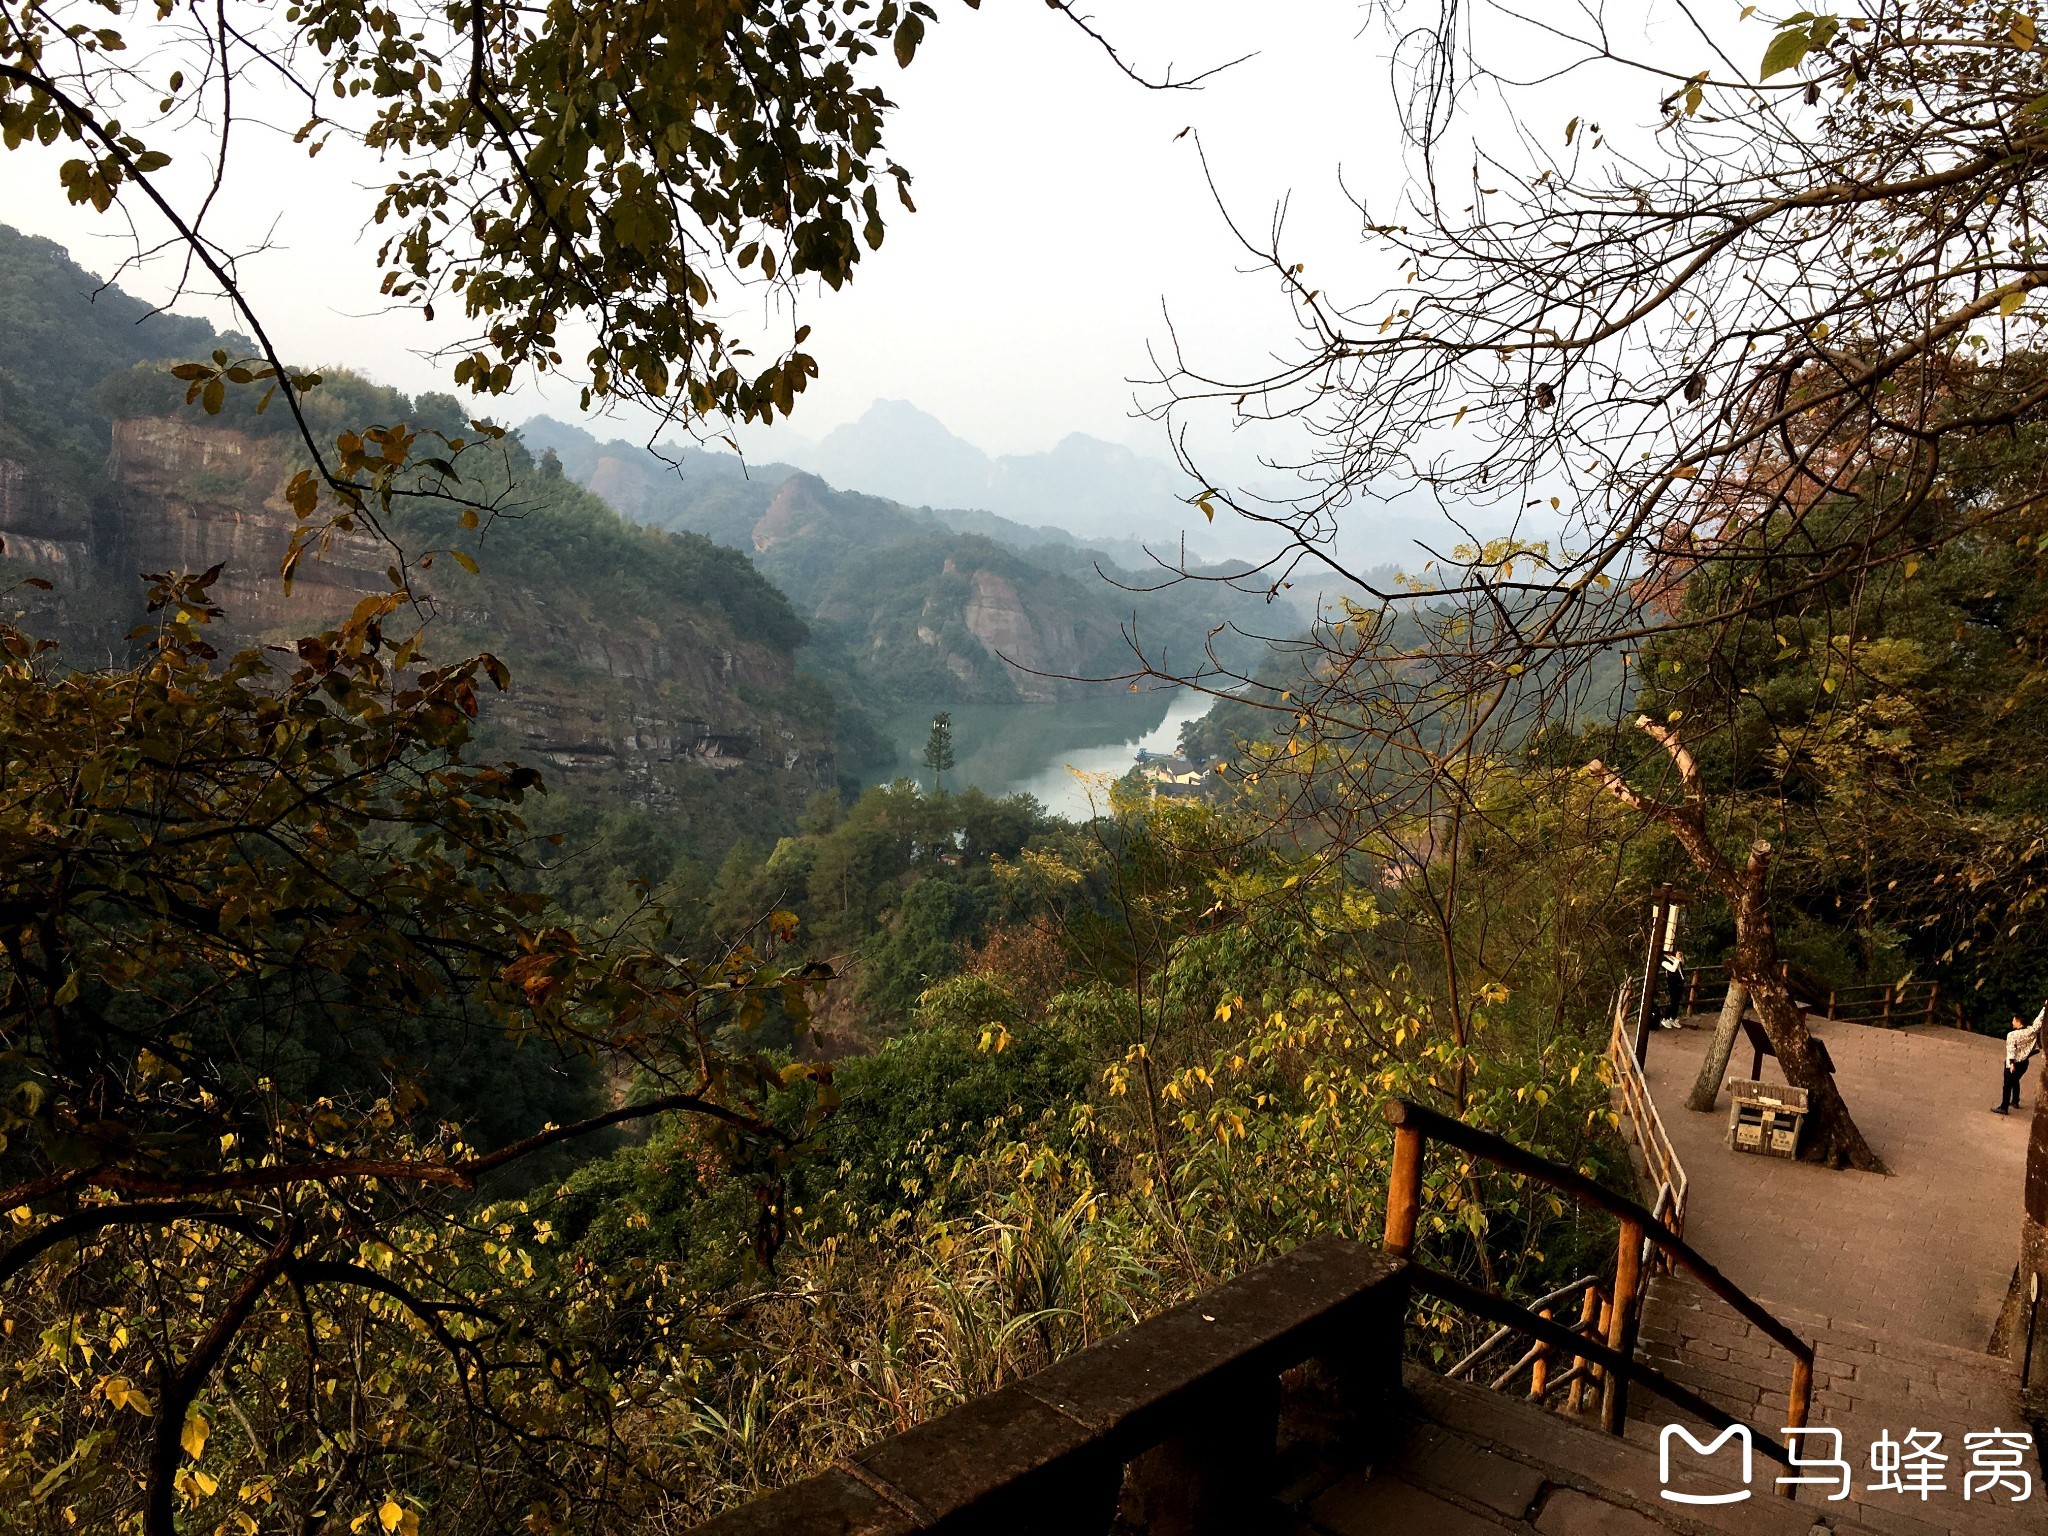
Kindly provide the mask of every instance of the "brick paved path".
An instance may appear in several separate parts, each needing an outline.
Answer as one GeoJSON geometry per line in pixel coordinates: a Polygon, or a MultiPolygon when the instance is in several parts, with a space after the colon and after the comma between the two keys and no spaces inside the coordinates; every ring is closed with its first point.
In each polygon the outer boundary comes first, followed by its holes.
{"type": "MultiPolygon", "coordinates": [[[[1869,1526],[1842,1508],[1791,1503],[1769,1494],[1767,1463],[1760,1460],[1752,1497],[1740,1503],[1681,1506],[1661,1499],[1658,1457],[1653,1442],[1626,1441],[1473,1384],[1449,1381],[1410,1368],[1405,1411],[1372,1446],[1372,1465],[1311,1474],[1282,1498],[1287,1508],[1269,1522],[1244,1524],[1245,1536],[1909,1536],[1908,1531],[1869,1526]]],[[[1692,1493],[1728,1494],[1742,1485],[1716,1478],[1737,1475],[1732,1452],[1714,1464],[1676,1466],[1670,1487],[1692,1493]]]]}
{"type": "MultiPolygon", "coordinates": [[[[1844,1097],[1864,1134],[1892,1171],[1888,1178],[1733,1152],[1726,1147],[1727,1095],[1712,1116],[1683,1107],[1706,1047],[1707,1028],[1655,1032],[1649,1042],[1646,1077],[1690,1182],[1685,1237],[1760,1301],[1864,1325],[1880,1333],[1980,1352],[1985,1347],[2016,1262],[2027,1137],[2040,1071],[2029,1074],[2021,1110],[2003,1118],[1988,1111],[1998,1099],[2002,1041],[1942,1027],[1889,1030],[1816,1020],[1813,1032],[1827,1043],[1844,1097]]],[[[1733,1061],[1734,1075],[1747,1076],[1752,1060],[1744,1043],[1733,1061]]],[[[1765,1059],[1764,1079],[1782,1082],[1775,1061],[1765,1059]]]]}
{"type": "MultiPolygon", "coordinates": [[[[2014,1536],[2048,1527],[2038,1456],[2030,1446],[2024,1452],[2024,1470],[2031,1483],[2027,1501],[2012,1503],[2013,1488],[1989,1489],[1979,1482],[1972,1498],[1963,1497],[1971,1453],[1964,1436],[1994,1430],[2027,1432],[2012,1365],[1995,1357],[1886,1333],[1777,1303],[1772,1312],[1816,1346],[1811,1424],[1842,1431],[1842,1455],[1853,1471],[1850,1495],[1836,1502],[1825,1497],[1837,1489],[1802,1489],[1800,1497],[1835,1520],[1846,1519],[1891,1536],[2014,1536]],[[1873,1490],[1868,1448],[1884,1432],[1903,1445],[1910,1430],[1938,1434],[1937,1463],[1928,1496],[1873,1490]]],[[[1792,1358],[1714,1298],[1684,1280],[1654,1280],[1643,1323],[1641,1351],[1644,1360],[1748,1424],[1774,1428],[1782,1422],[1792,1358]]],[[[1631,1397],[1630,1439],[1652,1447],[1664,1421],[1684,1418],[1644,1391],[1631,1397]]],[[[1783,1469],[1763,1461],[1758,1486],[1767,1486],[1783,1469]]],[[[1830,1448],[1816,1441],[1807,1455],[1826,1456],[1830,1448]]]]}
{"type": "MultiPolygon", "coordinates": [[[[1647,1063],[1650,1089],[1690,1180],[1685,1237],[1745,1290],[1817,1346],[1813,1423],[1843,1430],[1843,1454],[1856,1470],[1852,1498],[1830,1505],[1801,1490],[1830,1523],[1859,1525],[1894,1536],[2018,1532],[2048,1527],[2038,1456],[2026,1453],[2033,1498],[2019,1506],[1961,1498],[1967,1433],[2025,1428],[2012,1365],[1984,1352],[2016,1260],[2027,1140],[2036,1084],[2028,1083],[2020,1113],[1994,1116],[2003,1042],[1935,1026],[1892,1031],[1813,1020],[1837,1067],[1837,1082],[1866,1137],[1892,1171],[1884,1177],[1735,1153],[1726,1146],[1727,1095],[1711,1117],[1683,1107],[1705,1050],[1711,1018],[1695,1018],[1697,1028],[1653,1035],[1647,1063]],[[1914,1429],[1941,1434],[1947,1489],[1927,1499],[1870,1490],[1869,1447],[1882,1432],[1901,1442],[1914,1429]]],[[[1781,1424],[1791,1360],[1715,1299],[1669,1278],[1655,1281],[1643,1321],[1643,1353],[1650,1363],[1752,1425],[1781,1424]]],[[[1630,1436],[1648,1443],[1670,1410],[1639,1396],[1630,1436]]],[[[1733,1075],[1748,1076],[1752,1057],[1742,1044],[1733,1075]]],[[[1774,1061],[1765,1061],[1764,1078],[1783,1081],[1774,1061]]]]}

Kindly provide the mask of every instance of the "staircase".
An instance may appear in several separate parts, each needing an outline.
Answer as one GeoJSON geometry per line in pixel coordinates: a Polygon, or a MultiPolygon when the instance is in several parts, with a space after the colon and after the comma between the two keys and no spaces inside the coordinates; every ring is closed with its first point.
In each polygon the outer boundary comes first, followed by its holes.
{"type": "MultiPolygon", "coordinates": [[[[2033,1481],[2033,1496],[2023,1504],[1962,1498],[1963,1475],[1970,1465],[1963,1435],[1995,1429],[2027,1432],[2013,1366],[1998,1357],[1874,1330],[1855,1323],[1766,1302],[1773,1314],[1816,1344],[1811,1424],[1843,1431],[1843,1456],[1856,1471],[1850,1499],[1823,1503],[1818,1489],[1802,1490],[1800,1507],[1892,1536],[2039,1531],[2048,1523],[2038,1450],[2027,1449],[2024,1468],[2033,1481]],[[1930,1497],[1870,1492],[1869,1446],[1883,1431],[1899,1442],[1913,1429],[1940,1433],[1947,1491],[1930,1497]]],[[[1740,1420],[1775,1427],[1783,1411],[1783,1383],[1791,1360],[1777,1345],[1683,1278],[1663,1275],[1651,1282],[1641,1325],[1640,1348],[1644,1361],[1740,1420]]],[[[1678,1416],[1651,1399],[1638,1402],[1628,1438],[1653,1448],[1659,1425],[1678,1416]]],[[[1826,1454],[1817,1444],[1807,1454],[1826,1454]]]]}
{"type": "MultiPolygon", "coordinates": [[[[1383,1109],[1395,1133],[1381,1246],[1323,1237],[1021,1380],[845,1457],[811,1477],[700,1526],[698,1536],[1487,1536],[1937,1536],[2042,1530],[2048,1494],[2008,1364],[1986,1355],[1756,1301],[1645,1208],[1571,1170],[1421,1105],[1396,1099],[1383,1109]],[[1586,1280],[1528,1307],[1414,1260],[1427,1153],[1432,1144],[1508,1170],[1615,1216],[1619,1228],[1613,1275],[1573,1326],[1542,1307],[1579,1293],[1586,1280]],[[1410,1305],[1420,1295],[1537,1343],[1494,1381],[1497,1388],[1528,1374],[1533,1401],[1401,1364],[1410,1305]],[[1852,1487],[1841,1500],[1808,1486],[1792,1502],[1778,1489],[1785,1424],[1840,1429],[1852,1487]],[[1945,1485],[1929,1497],[1873,1490],[1868,1448],[1882,1431],[1903,1445],[1912,1431],[1939,1433],[1945,1485]],[[2009,1431],[2030,1497],[1964,1497],[1968,1433],[2009,1431]],[[1690,1430],[1665,1467],[1662,1428],[1674,1422],[1690,1430]],[[1746,1430],[1753,1453],[1746,1468],[1735,1436],[1746,1430]],[[1710,1459],[1695,1448],[1726,1438],[1710,1459]]],[[[1810,1463],[1833,1453],[1824,1436],[1793,1447],[1810,1463]]]]}
{"type": "MultiPolygon", "coordinates": [[[[1770,1464],[1760,1459],[1753,1496],[1734,1504],[1683,1506],[1662,1500],[1656,1444],[1616,1439],[1586,1425],[1473,1384],[1457,1382],[1411,1368],[1406,1374],[1402,1417],[1376,1464],[1353,1468],[1324,1485],[1309,1479],[1280,1495],[1289,1512],[1267,1528],[1293,1536],[1491,1536],[1502,1531],[1543,1536],[1801,1536],[1878,1536],[1882,1530],[1769,1495],[1770,1464]]],[[[1669,1487],[1678,1492],[1727,1494],[1736,1487],[1675,1469],[1669,1487]]]]}

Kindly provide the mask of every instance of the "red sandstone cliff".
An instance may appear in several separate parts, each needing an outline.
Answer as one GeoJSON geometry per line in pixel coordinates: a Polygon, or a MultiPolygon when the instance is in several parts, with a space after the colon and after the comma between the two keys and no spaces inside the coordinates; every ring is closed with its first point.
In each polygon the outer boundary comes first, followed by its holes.
{"type": "MultiPolygon", "coordinates": [[[[491,743],[557,768],[605,776],[635,803],[657,804],[675,795],[679,772],[755,767],[793,780],[792,794],[833,782],[830,722],[789,696],[795,666],[789,650],[738,632],[722,613],[680,595],[639,591],[636,606],[564,569],[543,581],[505,575],[487,556],[479,577],[439,566],[426,579],[430,651],[443,654],[487,648],[502,656],[514,672],[512,688],[485,717],[491,743]]],[[[281,495],[292,468],[287,440],[171,418],[117,420],[105,481],[89,506],[49,493],[30,466],[0,459],[0,531],[7,571],[49,579],[56,590],[44,596],[16,586],[23,622],[63,640],[67,655],[89,665],[119,654],[127,630],[142,621],[140,572],[224,568],[213,592],[229,614],[221,639],[229,645],[282,642],[337,621],[367,593],[387,591],[391,549],[366,531],[338,535],[319,558],[308,558],[288,594],[278,573],[296,521],[281,495]]],[[[498,536],[520,537],[515,523],[498,536]]]]}

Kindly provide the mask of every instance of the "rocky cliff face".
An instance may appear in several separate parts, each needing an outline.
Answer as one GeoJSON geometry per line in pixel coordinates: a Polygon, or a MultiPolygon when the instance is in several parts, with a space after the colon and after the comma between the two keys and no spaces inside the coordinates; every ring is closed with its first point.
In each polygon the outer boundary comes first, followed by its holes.
{"type": "Polygon", "coordinates": [[[281,493],[293,470],[281,439],[254,437],[232,428],[161,418],[115,420],[108,473],[119,509],[116,547],[105,551],[134,572],[203,571],[218,563],[225,567],[214,589],[236,642],[299,634],[340,620],[368,592],[389,590],[390,550],[368,532],[338,533],[316,559],[305,563],[289,594],[278,575],[296,522],[281,493]]]}
{"type": "Polygon", "coordinates": [[[990,540],[921,529],[908,538],[890,521],[903,515],[888,504],[836,492],[813,476],[800,474],[785,479],[751,529],[750,545],[765,570],[793,594],[808,595],[816,627],[871,676],[903,682],[907,695],[977,702],[1046,702],[1095,692],[1077,679],[1099,670],[1118,638],[1114,617],[1099,595],[1087,594],[1069,577],[1037,568],[990,540]]]}
{"type": "Polygon", "coordinates": [[[1023,600],[1014,581],[991,570],[981,569],[972,572],[968,598],[962,610],[963,625],[987,651],[1010,662],[1018,671],[1013,680],[1021,698],[1035,702],[1053,701],[1071,686],[1064,681],[1082,672],[1089,662],[1081,626],[1058,612],[1035,613],[1023,600]]]}
{"type": "MultiPolygon", "coordinates": [[[[692,781],[738,775],[759,777],[761,794],[791,803],[835,781],[830,706],[797,684],[789,647],[743,633],[717,609],[643,584],[622,596],[615,578],[577,570],[571,557],[540,579],[521,579],[520,563],[487,557],[480,577],[437,565],[426,585],[430,652],[447,656],[485,648],[502,656],[514,674],[510,692],[487,708],[485,745],[554,767],[579,781],[606,783],[631,803],[654,808],[692,798],[692,781]]],[[[338,535],[286,591],[278,573],[295,521],[281,494],[292,470],[288,440],[182,420],[150,417],[116,421],[105,481],[84,501],[54,493],[29,464],[0,459],[0,529],[7,572],[51,581],[49,593],[15,584],[12,607],[25,627],[59,640],[74,663],[92,665],[124,653],[126,631],[143,621],[140,573],[224,567],[214,592],[228,613],[223,641],[232,646],[283,641],[337,622],[366,594],[388,590],[389,547],[365,531],[338,535]]],[[[524,531],[512,523],[502,537],[517,540],[524,531]]]]}

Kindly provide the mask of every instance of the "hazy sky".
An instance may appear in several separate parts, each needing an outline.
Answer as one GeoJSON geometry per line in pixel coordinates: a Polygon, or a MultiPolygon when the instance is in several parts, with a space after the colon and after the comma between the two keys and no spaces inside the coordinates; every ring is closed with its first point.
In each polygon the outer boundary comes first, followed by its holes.
{"type": "MultiPolygon", "coordinates": [[[[1254,356],[1286,328],[1269,281],[1247,276],[1204,186],[1191,125],[1201,134],[1224,194],[1260,230],[1280,195],[1296,193],[1294,225],[1320,249],[1355,258],[1354,222],[1337,189],[1338,167],[1366,187],[1393,185],[1383,37],[1361,38],[1357,0],[1102,0],[1094,16],[1144,70],[1187,72],[1255,50],[1258,55],[1194,92],[1148,92],[1124,78],[1092,42],[1037,0],[987,0],[980,12],[942,0],[941,18],[910,71],[880,70],[899,104],[888,147],[914,173],[918,215],[899,214],[849,290],[807,301],[822,372],[794,425],[813,437],[858,414],[876,397],[911,398],[990,452],[1034,451],[1075,430],[1158,450],[1158,429],[1130,419],[1130,376],[1147,371],[1146,345],[1164,338],[1163,303],[1206,361],[1254,356]]],[[[427,326],[413,313],[380,313],[369,239],[356,239],[369,208],[370,165],[332,150],[313,164],[275,134],[246,137],[222,232],[240,242],[274,241],[244,269],[290,356],[353,367],[413,391],[437,384],[427,326]]],[[[117,220],[67,206],[55,184],[55,152],[0,155],[0,218],[61,241],[90,269],[105,272],[133,247],[117,220]]],[[[573,412],[574,396],[526,386],[531,408],[573,412]]],[[[123,284],[152,296],[170,279],[162,265],[123,284]]]]}
{"type": "MultiPolygon", "coordinates": [[[[1160,427],[1132,419],[1132,378],[1150,371],[1146,348],[1166,342],[1168,311],[1189,356],[1212,370],[1251,369],[1291,334],[1274,286],[1232,241],[1202,176],[1198,136],[1223,199],[1251,232],[1263,235],[1279,199],[1291,196],[1290,252],[1336,293],[1369,294],[1389,276],[1362,239],[1344,187],[1389,210],[1406,175],[1392,117],[1387,35],[1357,0],[1098,0],[1091,16],[1136,66],[1156,77],[1171,62],[1181,76],[1251,51],[1256,54],[1193,92],[1150,92],[1126,79],[1089,39],[1038,0],[986,0],[979,11],[939,0],[940,18],[911,70],[878,69],[899,104],[888,149],[914,173],[918,215],[896,214],[883,250],[868,257],[849,290],[804,301],[823,375],[797,410],[795,430],[816,438],[881,397],[909,398],[991,453],[1039,450],[1077,429],[1165,456],[1160,427]]],[[[287,356],[319,364],[341,363],[413,391],[446,384],[423,350],[458,338],[459,323],[380,309],[366,221],[376,166],[342,148],[311,164],[277,132],[242,137],[239,172],[216,231],[232,241],[272,243],[243,269],[287,356]]],[[[54,180],[58,153],[27,150],[0,155],[0,218],[61,241],[90,269],[105,272],[133,248],[119,221],[66,206],[54,180]]],[[[528,385],[494,413],[575,415],[574,391],[528,385]]],[[[1599,97],[1600,81],[1562,81],[1546,106],[1562,117],[1599,97]]],[[[169,277],[162,264],[122,281],[155,298],[169,277]]],[[[646,423],[628,417],[598,431],[640,436],[646,423]]],[[[203,144],[174,168],[197,173],[203,144]]]]}

